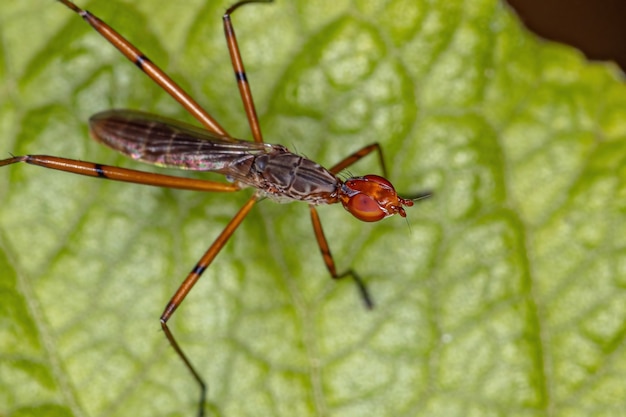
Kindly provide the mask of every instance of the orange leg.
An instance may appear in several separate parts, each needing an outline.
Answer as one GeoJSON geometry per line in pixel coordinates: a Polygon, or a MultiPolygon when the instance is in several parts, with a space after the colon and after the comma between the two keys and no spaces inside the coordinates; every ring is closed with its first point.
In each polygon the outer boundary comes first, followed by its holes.
{"type": "MultiPolygon", "coordinates": [[[[103,165],[64,158],[41,155],[26,155],[0,160],[0,167],[21,162],[82,175],[147,185],[198,191],[227,192],[237,191],[241,188],[237,183],[231,184],[177,177],[103,165]]],[[[69,0],[58,0],[79,15],[125,56],[165,90],[210,131],[223,136],[229,135],[207,112],[164,72],[126,39],[101,20],[87,11],[80,8],[69,0]]],[[[196,283],[259,199],[259,195],[255,194],[245,204],[206,251],[169,301],[160,318],[162,328],[169,342],[201,388],[199,415],[204,415],[204,404],[206,396],[206,385],[176,340],[167,323],[196,283]]],[[[244,107],[254,140],[258,142],[263,142],[260,126],[230,16],[241,5],[254,2],[265,2],[269,0],[245,0],[237,3],[227,10],[223,18],[224,30],[233,68],[244,107]]],[[[355,279],[366,306],[372,309],[373,303],[365,286],[360,277],[351,269],[338,274],[316,209],[311,205],[310,210],[315,234],[326,266],[332,277],[336,279],[351,276],[355,279]]],[[[386,176],[386,170],[381,149],[377,143],[363,148],[344,159],[331,168],[332,173],[337,173],[374,151],[378,153],[383,172],[386,176]]]]}
{"type": "MultiPolygon", "coordinates": [[[[25,162],[51,168],[85,175],[143,184],[202,191],[237,191],[240,187],[236,184],[226,184],[208,181],[196,180],[99,165],[90,163],[46,156],[23,156],[0,161],[0,166],[20,162],[25,162]]],[[[222,136],[229,136],[227,132],[194,100],[164,72],[131,43],[104,22],[87,11],[80,8],[69,0],[58,0],[78,14],[98,32],[175,99],[207,129],[222,136]]],[[[163,330],[170,343],[200,386],[201,392],[199,415],[204,416],[204,403],[206,396],[206,385],[176,340],[167,324],[168,321],[194,285],[240,224],[259,198],[255,193],[240,210],[210,247],[181,285],[167,305],[160,319],[163,330]]],[[[230,7],[223,17],[226,40],[242,100],[254,140],[258,142],[263,142],[261,131],[253,100],[230,17],[235,10],[242,5],[254,2],[264,2],[272,0],[244,0],[230,7]]]]}
{"type": "Polygon", "coordinates": [[[374,151],[378,153],[379,157],[379,162],[381,166],[383,172],[383,176],[386,177],[387,175],[386,165],[385,164],[381,147],[377,142],[372,144],[368,145],[350,155],[339,162],[328,170],[334,174],[337,174],[346,168],[350,166],[369,154],[374,151]]]}
{"type": "Polygon", "coordinates": [[[121,35],[100,19],[89,12],[80,8],[69,0],[58,0],[70,9],[78,14],[98,32],[132,62],[152,79],[177,101],[192,115],[203,125],[209,130],[223,136],[229,136],[227,132],[188,94],[144,54],[121,35]]]}
{"type": "Polygon", "coordinates": [[[248,0],[239,2],[228,8],[223,17],[223,23],[226,40],[229,51],[232,64],[238,86],[251,131],[255,142],[263,143],[263,139],[252,95],[239,49],[234,29],[230,17],[233,12],[242,5],[250,3],[270,2],[273,0],[248,0]]]}
{"type": "Polygon", "coordinates": [[[241,189],[236,183],[225,183],[172,176],[104,165],[65,158],[43,155],[26,155],[0,160],[0,166],[8,165],[22,162],[47,168],[82,175],[118,181],[154,186],[187,190],[211,192],[233,192],[241,189]]]}
{"type": "Polygon", "coordinates": [[[326,266],[333,279],[338,279],[350,276],[355,280],[366,308],[372,309],[374,305],[373,301],[364,283],[358,274],[354,270],[349,269],[341,273],[337,273],[334,260],[333,258],[323,230],[319,216],[314,206],[309,206],[310,210],[311,218],[317,242],[326,266]]]}
{"type": "MultiPolygon", "coordinates": [[[[333,279],[339,279],[344,277],[351,276],[356,282],[365,306],[369,309],[373,308],[374,304],[365,284],[360,277],[354,270],[350,269],[341,273],[337,273],[335,263],[322,227],[318,213],[314,206],[310,206],[310,211],[312,223],[319,248],[326,266],[333,279]]],[[[379,156],[379,162],[382,168],[383,174],[386,177],[386,168],[381,147],[378,143],[373,143],[355,152],[342,160],[328,170],[334,174],[337,174],[366,156],[373,152],[377,152],[379,156]]]]}
{"type": "Polygon", "coordinates": [[[224,246],[228,240],[250,211],[258,199],[254,194],[232,219],[194,267],[169,301],[162,314],[160,320],[162,328],[169,342],[197,382],[201,388],[201,393],[199,405],[199,416],[203,416],[207,389],[206,384],[178,343],[167,324],[168,321],[190,291],[224,246]]]}

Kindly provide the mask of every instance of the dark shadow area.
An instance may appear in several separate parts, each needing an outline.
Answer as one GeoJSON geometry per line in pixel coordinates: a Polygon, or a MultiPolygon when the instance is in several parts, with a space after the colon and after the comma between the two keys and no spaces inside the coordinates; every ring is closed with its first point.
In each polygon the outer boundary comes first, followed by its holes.
{"type": "Polygon", "coordinates": [[[583,52],[589,59],[598,60],[610,60],[616,62],[624,72],[626,68],[626,0],[508,0],[509,4],[514,8],[527,27],[541,37],[574,46],[583,52]]]}

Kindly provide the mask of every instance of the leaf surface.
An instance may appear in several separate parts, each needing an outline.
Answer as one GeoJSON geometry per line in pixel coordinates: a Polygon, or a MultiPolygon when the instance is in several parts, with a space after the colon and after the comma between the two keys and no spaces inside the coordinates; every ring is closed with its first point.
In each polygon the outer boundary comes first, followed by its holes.
{"type": "MultiPolygon", "coordinates": [[[[404,196],[431,189],[436,196],[409,209],[408,222],[398,217],[374,224],[359,223],[338,206],[319,209],[339,270],[354,267],[367,283],[377,306],[366,312],[351,280],[331,281],[318,252],[305,205],[262,202],[252,212],[170,321],[175,335],[209,385],[207,415],[326,416],[615,415],[626,409],[626,180],[626,91],[614,66],[588,63],[571,48],[538,41],[498,1],[284,1],[243,7],[233,18],[267,142],[282,144],[327,166],[375,140],[383,146],[391,180],[404,196]]],[[[161,333],[158,317],[181,281],[250,193],[206,194],[118,183],[19,165],[0,168],[0,416],[194,416],[199,390],[161,333]]],[[[0,151],[3,155],[48,154],[148,170],[157,170],[117,155],[88,139],[86,120],[93,113],[110,108],[139,109],[191,121],[190,116],[74,14],[58,2],[4,2],[0,7],[0,151]]],[[[250,137],[224,43],[220,19],[227,2],[107,1],[80,3],[117,29],[175,78],[235,137],[250,137]]],[[[372,156],[350,168],[351,174],[381,173],[372,156]]],[[[171,172],[178,175],[217,179],[211,174],[171,172]]]]}

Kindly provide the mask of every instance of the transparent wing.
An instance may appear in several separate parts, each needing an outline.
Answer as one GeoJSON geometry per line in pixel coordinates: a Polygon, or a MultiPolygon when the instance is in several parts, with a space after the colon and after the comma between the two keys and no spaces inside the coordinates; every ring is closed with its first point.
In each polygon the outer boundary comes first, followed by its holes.
{"type": "Polygon", "coordinates": [[[147,113],[131,110],[110,110],[93,115],[90,120],[91,135],[98,141],[134,159],[157,165],[182,169],[219,172],[240,179],[246,175],[245,168],[250,165],[255,156],[285,148],[281,146],[229,138],[189,124],[147,113]]]}

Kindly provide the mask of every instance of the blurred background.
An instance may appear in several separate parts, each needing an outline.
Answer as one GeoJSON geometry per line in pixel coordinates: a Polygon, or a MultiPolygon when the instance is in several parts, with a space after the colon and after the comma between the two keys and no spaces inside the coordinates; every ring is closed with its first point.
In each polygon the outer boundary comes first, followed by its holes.
{"type": "Polygon", "coordinates": [[[508,0],[509,4],[514,8],[527,27],[544,38],[568,44],[578,48],[590,59],[597,60],[610,60],[615,62],[621,67],[622,71],[626,70],[626,0],[508,0]]]}

